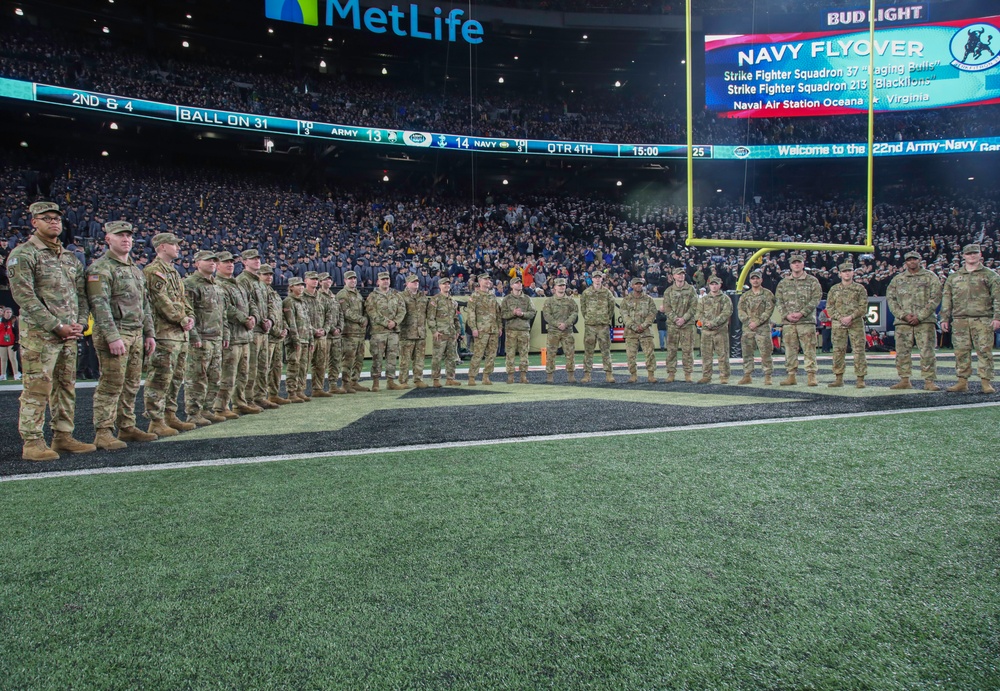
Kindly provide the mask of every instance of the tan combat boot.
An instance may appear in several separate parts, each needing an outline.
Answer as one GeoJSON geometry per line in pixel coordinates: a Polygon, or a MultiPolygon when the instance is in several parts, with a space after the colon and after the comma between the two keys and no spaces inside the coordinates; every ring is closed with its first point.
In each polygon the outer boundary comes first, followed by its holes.
{"type": "Polygon", "coordinates": [[[815,373],[808,373],[807,378],[807,386],[814,387],[818,385],[817,377],[815,373]]]}
{"type": "Polygon", "coordinates": [[[144,442],[155,441],[158,437],[157,433],[145,432],[136,427],[132,427],[122,428],[119,429],[118,439],[125,442],[129,441],[144,442]]]}
{"type": "Polygon", "coordinates": [[[224,409],[220,411],[213,411],[213,413],[218,415],[222,417],[227,420],[239,419],[240,415],[232,410],[224,409]]]}
{"type": "Polygon", "coordinates": [[[745,374],[737,383],[737,385],[747,385],[752,383],[752,378],[750,374],[745,374]]]}
{"type": "Polygon", "coordinates": [[[552,373],[547,373],[546,376],[546,383],[550,384],[554,383],[554,374],[552,373]]]}
{"type": "Polygon", "coordinates": [[[432,387],[435,388],[442,388],[442,385],[439,378],[436,378],[432,380],[432,387]]]}
{"type": "Polygon", "coordinates": [[[575,372],[575,370],[567,370],[567,382],[570,383],[576,383],[575,372]]]}
{"type": "Polygon", "coordinates": [[[704,375],[695,383],[702,384],[707,384],[712,382],[712,376],[708,375],[704,375]]]}
{"type": "Polygon", "coordinates": [[[627,381],[629,383],[637,383],[637,374],[633,373],[631,373],[627,381]]]}
{"type": "Polygon", "coordinates": [[[176,436],[180,432],[179,431],[167,425],[165,421],[161,419],[151,420],[149,427],[149,433],[156,435],[156,438],[176,436]]]}
{"type": "Polygon", "coordinates": [[[941,389],[935,382],[934,380],[926,379],[924,386],[924,391],[933,392],[940,391],[941,389]]]}
{"type": "Polygon", "coordinates": [[[226,421],[228,419],[221,415],[214,413],[216,412],[206,410],[201,412],[201,416],[207,420],[213,423],[221,423],[226,421]]]}
{"type": "Polygon", "coordinates": [[[180,432],[192,431],[197,426],[189,422],[181,421],[174,412],[167,412],[164,419],[167,425],[180,432]]]}
{"type": "Polygon", "coordinates": [[[520,376],[519,383],[524,384],[525,384],[529,383],[528,379],[527,374],[526,372],[521,372],[520,376]]]}
{"type": "Polygon", "coordinates": [[[289,392],[288,397],[291,404],[299,404],[307,402],[305,398],[301,396],[296,392],[289,392]]]}
{"type": "Polygon", "coordinates": [[[417,389],[423,389],[428,388],[428,386],[422,379],[420,380],[415,380],[413,386],[417,389]]]}
{"type": "Polygon", "coordinates": [[[781,386],[789,386],[798,384],[797,383],[796,373],[788,373],[787,378],[778,383],[781,386]]]}
{"type": "Polygon", "coordinates": [[[965,378],[959,378],[957,382],[953,385],[947,388],[946,391],[951,393],[960,392],[964,392],[968,391],[968,380],[965,378]]]}
{"type": "Polygon", "coordinates": [[[318,387],[313,389],[311,397],[316,398],[324,398],[333,397],[334,394],[328,392],[318,387]]]}
{"type": "Polygon", "coordinates": [[[380,389],[380,379],[377,377],[373,377],[372,384],[370,390],[372,392],[378,392],[380,389]]]}
{"type": "Polygon", "coordinates": [[[665,380],[667,384],[668,383],[673,383],[675,380],[675,373],[671,372],[669,372],[665,380]]]}
{"type": "Polygon", "coordinates": [[[476,382],[474,376],[469,375],[471,376],[468,379],[467,386],[473,387],[476,386],[476,382]]]}
{"type": "MultiPolygon", "coordinates": [[[[986,394],[991,394],[995,393],[995,388],[991,384],[990,380],[983,379],[981,385],[981,393],[986,394]]],[[[53,448],[55,445],[53,443],[53,448]]]]}
{"type": "Polygon", "coordinates": [[[286,405],[290,403],[290,400],[286,398],[283,398],[277,395],[269,397],[269,402],[278,406],[286,405]]]}
{"type": "Polygon", "coordinates": [[[772,381],[772,375],[768,374],[765,374],[764,381],[764,385],[767,386],[771,386],[773,382],[772,381]]]}
{"type": "Polygon", "coordinates": [[[610,371],[606,371],[605,375],[605,379],[606,383],[614,383],[617,381],[616,380],[614,376],[610,371]]]}
{"type": "Polygon", "coordinates": [[[729,383],[729,378],[727,377],[720,377],[720,384],[724,384],[725,385],[729,383]]]}
{"type": "MultiPolygon", "coordinates": [[[[279,406],[266,398],[254,400],[255,405],[265,410],[277,409],[279,406]]],[[[168,423],[169,425],[169,418],[168,423]]]]}
{"type": "Polygon", "coordinates": [[[843,386],[843,374],[837,374],[834,381],[828,384],[828,388],[838,388],[843,386]]]}
{"type": "Polygon", "coordinates": [[[512,373],[508,373],[506,379],[506,383],[510,385],[514,384],[514,376],[512,373]]]}
{"type": "Polygon", "coordinates": [[[393,391],[400,390],[408,390],[410,387],[406,385],[401,385],[395,380],[391,378],[387,380],[387,390],[393,391]]]}
{"type": "Polygon", "coordinates": [[[24,442],[22,450],[22,460],[41,462],[56,460],[59,458],[59,454],[54,451],[45,443],[44,439],[34,439],[24,442]]]}
{"type": "Polygon", "coordinates": [[[685,373],[685,382],[690,383],[694,380],[691,373],[685,373]]]}
{"type": "Polygon", "coordinates": [[[855,386],[856,389],[862,389],[866,388],[865,379],[864,377],[857,377],[857,378],[855,386]]]}
{"type": "MultiPolygon", "coordinates": [[[[899,382],[895,384],[888,387],[891,390],[905,390],[913,388],[909,377],[901,377],[899,382]]],[[[925,385],[925,391],[927,388],[925,385]]]]}
{"type": "Polygon", "coordinates": [[[449,379],[446,379],[445,386],[456,387],[460,387],[461,383],[457,380],[451,378],[447,378],[449,379]]]}
{"type": "Polygon", "coordinates": [[[592,379],[592,375],[591,371],[587,370],[588,371],[585,371],[583,376],[581,379],[581,383],[591,383],[592,379]]]}
{"type": "Polygon", "coordinates": [[[482,376],[481,383],[484,385],[488,385],[486,386],[492,385],[492,382],[489,376],[484,373],[482,376]]]}
{"type": "Polygon", "coordinates": [[[247,415],[258,414],[263,411],[255,406],[249,405],[240,405],[236,407],[235,412],[241,415],[247,415]]]}
{"type": "Polygon", "coordinates": [[[79,454],[88,453],[96,451],[96,445],[85,443],[75,439],[70,432],[58,432],[54,432],[53,439],[51,446],[52,451],[59,453],[64,452],[72,454],[79,454]]]}
{"type": "Polygon", "coordinates": [[[409,384],[409,379],[407,378],[400,377],[397,379],[397,383],[400,389],[407,389],[413,388],[409,384]]]}
{"type": "Polygon", "coordinates": [[[650,383],[657,383],[657,379],[654,374],[648,374],[647,377],[647,382],[650,383]]]}
{"type": "Polygon", "coordinates": [[[128,448],[125,442],[115,438],[110,428],[101,428],[96,431],[94,442],[95,446],[99,449],[108,450],[118,450],[128,448]]]}
{"type": "Polygon", "coordinates": [[[196,427],[202,427],[209,426],[214,423],[204,416],[200,415],[188,415],[188,421],[196,425],[196,427]]]}

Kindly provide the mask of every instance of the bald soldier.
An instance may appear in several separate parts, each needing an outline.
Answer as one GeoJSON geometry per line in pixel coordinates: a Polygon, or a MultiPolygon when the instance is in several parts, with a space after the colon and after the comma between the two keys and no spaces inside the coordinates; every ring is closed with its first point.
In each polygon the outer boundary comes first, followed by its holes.
{"type": "Polygon", "coordinates": [[[567,383],[575,383],[575,340],[574,325],[579,319],[579,310],[576,301],[566,295],[566,278],[558,278],[553,280],[553,295],[545,300],[542,311],[542,316],[547,330],[546,341],[547,346],[546,379],[547,383],[553,383],[558,349],[562,348],[566,363],[567,383]]]}
{"type": "Polygon", "coordinates": [[[924,381],[924,391],[939,391],[940,387],[936,383],[936,311],[941,302],[943,285],[937,275],[921,266],[921,255],[914,250],[904,254],[905,269],[893,278],[886,291],[887,304],[895,319],[896,368],[900,381],[888,388],[895,390],[911,389],[912,351],[915,343],[919,350],[921,376],[924,381]]]}
{"type": "Polygon", "coordinates": [[[777,309],[782,321],[782,340],[785,349],[786,369],[787,377],[779,383],[782,387],[797,384],[798,353],[801,348],[808,378],[807,386],[817,386],[816,339],[815,315],[819,302],[822,297],[822,289],[818,280],[805,271],[804,255],[796,253],[790,256],[790,273],[779,282],[775,293],[777,309]]]}
{"type": "Polygon", "coordinates": [[[415,388],[426,388],[427,386],[423,381],[423,369],[425,360],[426,340],[426,318],[428,298],[419,288],[419,277],[415,274],[409,274],[406,279],[405,288],[401,295],[405,304],[405,315],[400,326],[400,361],[399,384],[409,389],[408,381],[411,368],[415,388]]]}
{"type": "Polygon", "coordinates": [[[516,275],[510,279],[510,293],[504,297],[501,303],[501,314],[506,335],[506,359],[505,364],[508,385],[514,383],[515,371],[519,365],[520,371],[520,383],[528,383],[527,375],[529,364],[530,332],[533,320],[537,312],[528,296],[524,294],[522,279],[516,275]]]}
{"type": "Polygon", "coordinates": [[[473,356],[470,362],[468,386],[475,386],[480,364],[483,363],[482,385],[491,385],[490,376],[494,370],[496,356],[498,351],[499,337],[502,332],[502,318],[499,305],[492,291],[492,278],[484,273],[478,277],[477,289],[470,298],[466,306],[466,323],[471,327],[474,340],[473,349],[473,356]]]}
{"type": "Polygon", "coordinates": [[[428,300],[426,321],[433,343],[433,352],[431,365],[432,385],[436,388],[441,388],[440,374],[443,361],[447,377],[445,386],[460,386],[460,382],[455,379],[457,355],[457,340],[459,332],[458,304],[451,296],[451,278],[446,275],[439,278],[440,292],[428,300]]]}
{"type": "Polygon", "coordinates": [[[762,367],[764,371],[764,386],[772,385],[773,367],[773,345],[771,329],[771,318],[775,305],[775,298],[771,291],[762,287],[763,276],[761,271],[755,270],[749,276],[750,290],[743,293],[740,297],[738,305],[738,315],[742,324],[741,347],[744,375],[737,384],[744,385],[752,383],[754,368],[754,352],[755,346],[760,350],[762,367]]]}
{"type": "Polygon", "coordinates": [[[866,345],[864,318],[868,308],[868,294],[864,286],[854,282],[854,265],[850,262],[844,262],[838,268],[842,282],[831,287],[828,293],[826,309],[832,323],[833,365],[834,382],[827,384],[831,388],[842,388],[846,366],[845,361],[849,339],[853,357],[857,389],[864,389],[867,370],[865,351],[866,345]]]}
{"type": "Polygon", "coordinates": [[[585,326],[583,362],[584,368],[583,383],[590,383],[592,376],[593,359],[595,349],[600,347],[606,383],[615,382],[610,351],[610,328],[614,321],[615,299],[610,290],[603,286],[604,272],[598,271],[592,274],[592,285],[583,291],[580,300],[580,310],[585,326]]]}
{"type": "Polygon", "coordinates": [[[20,343],[23,374],[18,427],[23,442],[22,460],[46,461],[59,459],[59,452],[86,453],[96,451],[96,446],[78,441],[73,436],[75,424],[75,390],[77,366],[77,343],[86,328],[89,309],[85,290],[84,267],[73,253],[65,250],[59,239],[63,229],[61,208],[53,202],[36,202],[29,206],[30,222],[34,232],[29,239],[12,250],[7,261],[7,270],[12,296],[20,308],[20,343]],[[44,442],[45,410],[50,407],[53,434],[52,449],[44,442]]]}
{"type": "Polygon", "coordinates": [[[963,249],[963,266],[948,276],[943,289],[941,311],[941,324],[943,332],[951,332],[956,361],[957,384],[947,388],[947,392],[963,392],[968,390],[968,380],[972,373],[972,348],[976,348],[978,360],[978,371],[981,381],[981,393],[992,394],[995,390],[991,383],[994,368],[993,355],[994,333],[1000,329],[1000,277],[982,264],[981,247],[977,244],[968,244],[963,249]]]}
{"type": "Polygon", "coordinates": [[[693,378],[694,362],[693,350],[696,333],[696,318],[698,299],[694,287],[686,283],[686,270],[679,266],[672,270],[673,284],[665,291],[660,309],[665,315],[668,325],[666,356],[667,382],[673,382],[676,375],[678,354],[679,350],[686,382],[691,382],[693,378]]]}
{"type": "Polygon", "coordinates": [[[645,355],[645,362],[648,383],[656,383],[656,359],[652,331],[657,310],[654,301],[644,293],[645,280],[636,276],[631,282],[632,292],[622,301],[621,310],[625,334],[627,365],[629,372],[629,383],[637,383],[637,355],[640,345],[645,355]]]}
{"type": "Polygon", "coordinates": [[[229,340],[225,316],[225,296],[215,282],[216,252],[209,250],[201,250],[194,255],[195,272],[184,279],[184,298],[190,314],[194,315],[195,323],[189,334],[190,341],[186,367],[185,390],[185,408],[188,421],[198,426],[202,426],[225,421],[225,417],[215,414],[211,408],[219,391],[222,366],[222,343],[229,340]]]}
{"type": "Polygon", "coordinates": [[[722,281],[720,277],[713,275],[708,282],[710,292],[699,300],[698,311],[698,320],[702,323],[701,352],[703,375],[698,384],[712,383],[714,359],[719,358],[720,383],[728,384],[730,372],[729,359],[729,325],[732,312],[732,299],[721,291],[722,281]]]}

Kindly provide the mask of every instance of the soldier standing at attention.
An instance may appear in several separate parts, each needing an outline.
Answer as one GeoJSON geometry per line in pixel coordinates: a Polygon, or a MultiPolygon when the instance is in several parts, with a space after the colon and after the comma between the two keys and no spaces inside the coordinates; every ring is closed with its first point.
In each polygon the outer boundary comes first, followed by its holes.
{"type": "Polygon", "coordinates": [[[29,239],[12,250],[6,262],[11,294],[20,307],[20,339],[23,380],[18,427],[23,442],[22,459],[32,461],[57,460],[60,452],[85,453],[96,451],[96,446],[78,441],[73,437],[75,410],[75,390],[77,366],[77,343],[86,328],[89,311],[85,288],[84,267],[72,252],[65,251],[59,240],[62,230],[62,213],[57,203],[37,202],[29,206],[30,222],[34,232],[29,239]],[[52,449],[46,445],[44,437],[44,420],[47,405],[50,409],[53,434],[52,449]]]}
{"type": "Polygon", "coordinates": [[[312,389],[310,395],[302,394],[306,399],[331,397],[334,395],[323,390],[323,384],[325,379],[327,366],[327,321],[330,316],[325,302],[321,298],[319,292],[319,273],[309,270],[305,275],[305,291],[302,298],[309,312],[310,322],[312,326],[309,353],[307,358],[304,353],[305,370],[311,370],[312,378],[312,389]]]}
{"type": "Polygon", "coordinates": [[[183,384],[189,349],[189,333],[196,322],[185,301],[184,288],[179,274],[173,264],[179,254],[179,239],[171,233],[159,233],[151,240],[157,256],[143,271],[152,312],[157,348],[147,364],[147,374],[144,392],[145,416],[150,420],[149,431],[161,437],[173,436],[180,432],[193,430],[197,425],[177,419],[177,397],[183,384]]]}
{"type": "Polygon", "coordinates": [[[365,299],[365,312],[371,324],[370,346],[372,355],[371,375],[373,380],[371,391],[378,391],[384,362],[388,390],[400,390],[404,388],[396,383],[396,369],[399,353],[399,340],[400,326],[406,314],[406,305],[398,293],[389,287],[390,276],[388,272],[382,272],[378,274],[376,289],[365,299]]]}
{"type": "Polygon", "coordinates": [[[430,298],[427,307],[427,326],[432,335],[433,343],[433,351],[431,367],[432,383],[435,388],[441,388],[440,374],[443,359],[447,378],[446,386],[461,386],[455,378],[455,372],[457,356],[457,340],[459,331],[458,307],[456,301],[450,296],[451,279],[446,275],[439,278],[440,293],[430,298]]]}
{"type": "Polygon", "coordinates": [[[188,422],[201,426],[226,421],[225,417],[212,413],[211,406],[218,393],[222,366],[222,341],[228,341],[225,325],[225,299],[221,290],[215,283],[216,253],[209,250],[201,250],[194,255],[196,272],[184,279],[184,295],[188,313],[194,316],[195,324],[188,334],[190,341],[186,367],[185,392],[185,406],[188,422]]]}
{"type": "Polygon", "coordinates": [[[265,409],[273,409],[278,407],[266,400],[266,377],[268,369],[267,357],[269,352],[267,333],[272,325],[268,318],[267,295],[259,276],[261,261],[258,250],[248,249],[239,256],[243,266],[243,270],[236,281],[246,294],[249,313],[255,320],[254,327],[249,335],[247,375],[245,388],[237,390],[237,398],[244,398],[250,405],[265,409]]]}
{"type": "Polygon", "coordinates": [[[894,277],[887,288],[886,295],[888,306],[895,318],[896,369],[901,381],[889,387],[893,390],[903,390],[912,388],[910,381],[912,369],[912,350],[915,343],[920,350],[920,366],[925,391],[939,391],[940,387],[936,383],[936,310],[942,299],[942,285],[937,275],[920,266],[921,255],[913,250],[904,255],[905,270],[894,277]]]}
{"type": "Polygon", "coordinates": [[[368,319],[364,312],[364,301],[357,289],[357,276],[355,271],[346,271],[344,275],[345,286],[336,296],[344,321],[344,329],[342,338],[343,358],[343,386],[348,393],[355,393],[369,390],[359,384],[359,376],[364,358],[364,345],[368,319]]]}
{"type": "Polygon", "coordinates": [[[91,311],[94,316],[94,344],[99,358],[101,374],[93,397],[93,413],[96,432],[94,444],[100,449],[113,450],[125,448],[127,441],[147,442],[157,439],[157,434],[144,432],[136,428],[135,405],[143,368],[143,353],[151,357],[156,349],[151,311],[143,273],[130,258],[133,241],[133,225],[125,221],[113,221],[104,224],[108,251],[87,269],[87,292],[91,311]],[[112,430],[117,425],[119,431],[118,438],[114,438],[112,430]]]}
{"type": "Polygon", "coordinates": [[[656,361],[654,343],[652,332],[657,309],[653,299],[644,294],[644,280],[638,276],[631,280],[632,292],[623,300],[621,308],[625,334],[627,363],[630,376],[628,382],[637,383],[637,353],[640,345],[645,355],[645,363],[647,371],[647,381],[652,384],[657,382],[655,375],[656,361]]]}
{"type": "Polygon", "coordinates": [[[610,328],[614,321],[615,301],[612,292],[603,286],[604,273],[599,271],[592,275],[592,285],[583,291],[580,301],[580,308],[585,324],[584,349],[583,356],[584,371],[583,383],[591,382],[594,352],[596,347],[600,347],[606,383],[614,383],[613,368],[610,351],[610,328]]]}
{"type": "Polygon", "coordinates": [[[501,313],[506,334],[506,371],[508,384],[514,384],[515,365],[519,355],[520,375],[520,383],[528,383],[527,375],[529,363],[530,329],[536,313],[530,298],[523,293],[522,279],[516,275],[510,279],[510,293],[503,298],[501,305],[501,313]]]}
{"type": "Polygon", "coordinates": [[[770,320],[775,306],[775,299],[773,293],[762,286],[762,271],[754,270],[749,277],[751,289],[740,296],[738,307],[738,315],[742,324],[741,348],[744,374],[738,385],[751,384],[754,367],[754,354],[755,344],[761,353],[761,363],[764,370],[764,386],[772,385],[773,365],[773,345],[770,320]]]}
{"type": "Polygon", "coordinates": [[[963,266],[948,276],[943,289],[941,311],[941,324],[943,332],[951,331],[956,361],[957,383],[946,390],[950,392],[963,392],[968,390],[968,380],[972,373],[971,351],[975,345],[978,358],[978,373],[981,379],[981,392],[990,395],[996,391],[992,386],[994,333],[1000,328],[1000,277],[993,271],[982,265],[981,247],[977,244],[970,244],[963,248],[963,266]]]}
{"type": "Polygon", "coordinates": [[[283,302],[283,315],[287,330],[287,346],[286,355],[287,363],[286,386],[290,403],[304,403],[308,401],[304,394],[306,374],[309,364],[307,357],[308,351],[301,334],[310,334],[312,330],[308,307],[303,298],[305,286],[302,278],[294,277],[288,282],[289,294],[283,302]]]}
{"type": "Polygon", "coordinates": [[[401,348],[399,382],[402,387],[409,388],[408,381],[411,368],[413,373],[414,387],[420,389],[427,387],[422,378],[425,359],[426,339],[426,318],[428,298],[419,289],[419,277],[413,273],[406,277],[405,290],[400,294],[405,304],[405,314],[400,327],[400,338],[401,348]]]}
{"type": "Polygon", "coordinates": [[[795,385],[798,366],[798,353],[801,346],[808,379],[807,386],[817,386],[816,341],[816,329],[815,320],[816,310],[822,295],[822,289],[818,280],[804,270],[805,256],[797,253],[790,256],[790,274],[782,279],[777,286],[775,296],[778,311],[782,319],[782,340],[785,350],[787,378],[779,382],[781,386],[795,385]]]}
{"type": "Polygon", "coordinates": [[[542,316],[547,327],[546,345],[547,349],[546,376],[547,383],[553,383],[558,348],[562,347],[566,361],[567,383],[575,383],[575,342],[574,325],[579,317],[579,310],[576,301],[566,295],[566,279],[558,278],[553,281],[553,295],[544,302],[542,316]]]}
{"type": "Polygon", "coordinates": [[[490,376],[494,369],[496,356],[498,351],[499,337],[502,332],[502,323],[500,309],[492,290],[492,280],[489,275],[484,273],[478,277],[478,288],[470,298],[466,307],[466,321],[471,326],[474,340],[473,349],[473,356],[470,362],[468,386],[476,386],[475,379],[478,374],[480,363],[483,363],[482,385],[491,385],[490,376]]]}
{"type": "Polygon", "coordinates": [[[865,351],[866,343],[863,320],[868,308],[868,294],[864,286],[853,282],[854,268],[852,263],[846,262],[838,266],[842,282],[830,288],[827,299],[826,309],[832,323],[833,365],[834,382],[827,384],[831,388],[842,387],[846,367],[845,360],[849,337],[854,361],[854,370],[856,378],[856,388],[864,389],[867,370],[865,351]]]}
{"type": "MultiPolygon", "coordinates": [[[[336,385],[341,374],[342,360],[342,335],[344,327],[344,320],[339,304],[331,291],[333,280],[328,272],[319,273],[320,283],[319,299],[324,304],[327,319],[325,343],[326,375],[330,378],[329,389],[330,394],[345,394],[349,392],[344,388],[336,385]]],[[[323,374],[321,374],[319,387],[323,389],[323,374]]]]}
{"type": "Polygon", "coordinates": [[[696,332],[696,317],[698,297],[694,287],[686,283],[686,273],[684,267],[675,267],[672,272],[673,283],[664,293],[661,309],[667,317],[668,327],[666,356],[667,382],[674,382],[676,374],[678,351],[680,352],[686,382],[692,382],[694,363],[693,349],[696,332]]]}
{"type": "Polygon", "coordinates": [[[230,339],[227,346],[224,342],[222,374],[219,393],[213,406],[213,411],[226,417],[232,417],[232,413],[239,415],[259,413],[263,411],[246,399],[246,385],[249,374],[249,347],[252,331],[256,323],[255,317],[250,314],[247,294],[233,277],[235,267],[233,255],[227,251],[218,254],[216,283],[224,292],[226,308],[226,317],[230,339]],[[231,402],[236,411],[227,411],[231,402]],[[231,412],[229,416],[224,411],[231,412]]]}
{"type": "Polygon", "coordinates": [[[714,274],[708,282],[710,292],[699,300],[698,319],[702,324],[701,345],[701,352],[703,375],[698,384],[712,383],[714,360],[718,356],[721,384],[728,384],[730,372],[729,359],[729,325],[732,312],[732,301],[729,296],[722,292],[722,280],[714,274]]]}
{"type": "Polygon", "coordinates": [[[267,396],[270,403],[277,405],[285,405],[291,402],[288,398],[280,397],[280,385],[284,361],[284,341],[288,333],[283,314],[282,300],[279,295],[272,287],[274,271],[270,264],[261,264],[259,275],[263,283],[267,286],[268,296],[268,316],[272,322],[272,326],[268,334],[268,344],[269,352],[268,357],[267,396]]]}

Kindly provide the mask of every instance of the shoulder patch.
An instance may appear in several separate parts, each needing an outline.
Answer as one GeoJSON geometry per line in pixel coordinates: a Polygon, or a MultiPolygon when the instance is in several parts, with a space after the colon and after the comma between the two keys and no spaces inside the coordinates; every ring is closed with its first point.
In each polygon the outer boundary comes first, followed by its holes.
{"type": "Polygon", "coordinates": [[[11,268],[16,266],[18,262],[18,257],[14,256],[9,259],[8,264],[8,268],[11,268]]]}
{"type": "Polygon", "coordinates": [[[88,283],[89,282],[98,282],[101,280],[101,276],[98,274],[91,274],[87,276],[88,283]]]}
{"type": "Polygon", "coordinates": [[[159,271],[155,271],[152,273],[165,281],[167,280],[167,278],[164,274],[159,271]]]}

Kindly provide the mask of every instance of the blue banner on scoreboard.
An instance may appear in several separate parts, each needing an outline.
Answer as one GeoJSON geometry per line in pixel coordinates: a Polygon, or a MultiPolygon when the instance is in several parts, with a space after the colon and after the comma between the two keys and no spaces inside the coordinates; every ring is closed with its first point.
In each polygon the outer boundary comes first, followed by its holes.
{"type": "Polygon", "coordinates": [[[706,105],[721,116],[731,118],[836,115],[867,113],[870,79],[874,87],[874,111],[883,112],[995,103],[1000,102],[1000,15],[876,29],[873,49],[867,28],[824,32],[706,36],[706,105]],[[874,72],[869,74],[870,53],[874,50],[874,72]]]}

